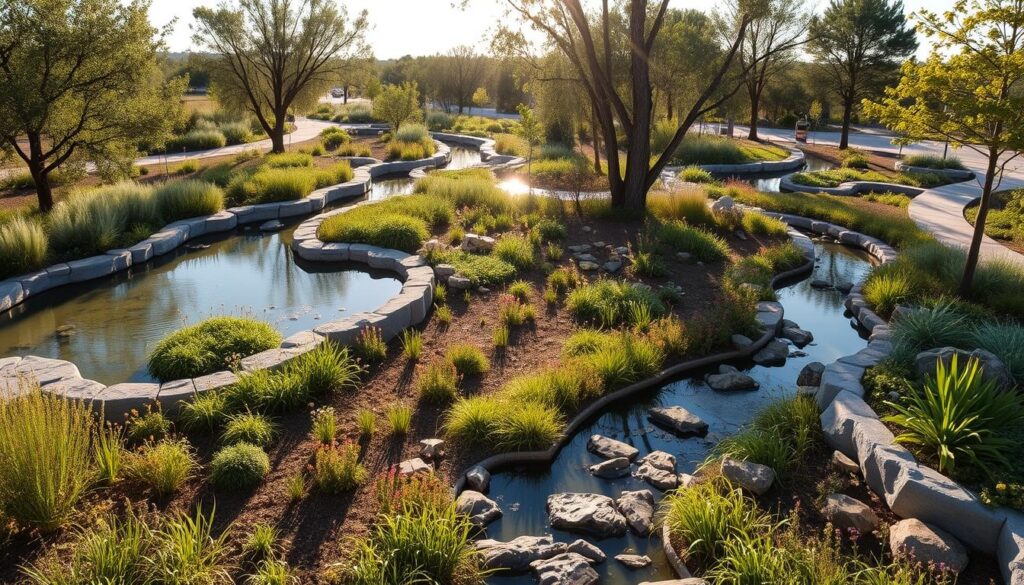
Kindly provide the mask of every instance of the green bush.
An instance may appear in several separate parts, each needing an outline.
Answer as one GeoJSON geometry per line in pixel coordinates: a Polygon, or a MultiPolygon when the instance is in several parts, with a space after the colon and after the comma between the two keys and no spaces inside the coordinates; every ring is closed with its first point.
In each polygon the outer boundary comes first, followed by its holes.
{"type": "Polygon", "coordinates": [[[648,307],[650,315],[656,318],[666,314],[666,308],[651,290],[625,281],[601,280],[594,283],[581,286],[568,293],[566,300],[566,307],[577,322],[594,324],[605,327],[613,327],[629,320],[630,315],[628,309],[631,303],[639,303],[648,307]]]}
{"type": "Polygon", "coordinates": [[[362,243],[414,253],[430,236],[430,232],[425,221],[419,218],[393,213],[381,213],[374,215],[349,212],[331,216],[322,222],[318,231],[318,236],[322,241],[329,242],[362,243]]]}
{"type": "Polygon", "coordinates": [[[444,263],[452,265],[459,274],[467,278],[475,285],[491,286],[507,282],[516,275],[516,267],[501,259],[491,256],[476,255],[459,250],[448,250],[441,252],[435,252],[427,256],[428,260],[434,265],[444,263]]]}
{"type": "Polygon", "coordinates": [[[551,368],[513,378],[500,390],[500,395],[514,404],[535,403],[569,414],[574,412],[588,401],[598,397],[602,390],[602,381],[590,369],[573,367],[574,368],[551,368]]]}
{"type": "Polygon", "coordinates": [[[970,335],[970,346],[987,350],[996,355],[1009,369],[1019,385],[1024,385],[1024,327],[1015,323],[984,322],[978,325],[970,335]]]}
{"type": "Polygon", "coordinates": [[[687,166],[680,171],[677,176],[681,181],[693,183],[715,183],[716,181],[711,173],[698,166],[687,166]]]}
{"type": "Polygon", "coordinates": [[[686,136],[674,154],[672,160],[672,165],[733,164],[741,164],[750,162],[783,160],[788,156],[788,152],[781,148],[770,145],[715,136],[695,136],[691,134],[686,136]]]}
{"type": "Polygon", "coordinates": [[[506,405],[496,398],[489,396],[477,396],[469,398],[457,400],[445,414],[444,431],[446,436],[467,445],[476,444],[485,444],[492,436],[495,431],[499,419],[507,409],[506,405]]]}
{"type": "Polygon", "coordinates": [[[425,119],[427,127],[432,131],[442,131],[451,128],[454,122],[454,117],[444,112],[432,111],[427,113],[425,119]]]}
{"type": "Polygon", "coordinates": [[[168,439],[156,442],[148,442],[135,452],[129,454],[126,467],[129,477],[147,487],[156,498],[163,499],[175,494],[193,475],[198,466],[195,454],[187,441],[183,439],[168,439]]]}
{"type": "Polygon", "coordinates": [[[414,143],[432,139],[426,126],[419,124],[403,124],[394,135],[394,139],[400,142],[414,143]]]}
{"type": "Polygon", "coordinates": [[[153,193],[155,204],[162,221],[168,222],[214,214],[224,209],[224,195],[221,189],[214,184],[198,180],[182,180],[167,183],[157,188],[153,193]]]}
{"type": "Polygon", "coordinates": [[[506,410],[497,421],[492,438],[496,440],[498,449],[512,451],[520,451],[541,450],[549,448],[561,434],[564,424],[561,416],[556,408],[533,402],[508,404],[506,410]]]}
{"type": "Polygon", "coordinates": [[[77,258],[102,253],[110,249],[135,244],[125,238],[141,229],[149,233],[159,227],[159,213],[150,188],[130,182],[124,182],[88,190],[76,191],[57,204],[46,220],[51,250],[59,258],[77,258]]]}
{"type": "Polygon", "coordinates": [[[960,159],[955,156],[944,157],[937,155],[920,154],[918,155],[908,155],[903,158],[903,163],[908,166],[936,169],[949,169],[964,170],[965,168],[960,159]]]}
{"type": "Polygon", "coordinates": [[[173,137],[166,142],[165,147],[165,152],[172,153],[187,151],[207,150],[211,149],[220,148],[226,145],[227,141],[224,134],[220,130],[214,129],[195,129],[183,135],[173,137]]]}
{"type": "Polygon", "coordinates": [[[709,207],[707,194],[701,190],[696,189],[670,193],[649,193],[647,205],[649,211],[655,216],[663,220],[680,220],[692,226],[714,229],[718,227],[718,219],[709,207]]]}
{"type": "Polygon", "coordinates": [[[220,123],[219,128],[225,139],[226,144],[231,145],[243,144],[249,142],[253,139],[253,134],[250,125],[245,122],[230,122],[221,124],[220,123]]]}
{"type": "Polygon", "coordinates": [[[248,176],[241,175],[233,179],[227,188],[227,195],[234,204],[254,204],[297,200],[307,197],[316,187],[316,175],[308,170],[300,168],[267,168],[259,170],[248,176]]]}
{"type": "Polygon", "coordinates": [[[971,359],[965,364],[959,364],[955,355],[947,368],[941,361],[937,361],[935,378],[927,377],[920,393],[912,393],[906,397],[906,404],[885,402],[897,412],[884,420],[903,429],[895,441],[917,446],[938,461],[938,470],[943,473],[954,473],[957,463],[974,466],[989,474],[997,468],[1010,467],[1008,456],[1018,443],[1003,434],[1005,430],[1015,428],[1024,418],[1024,399],[1017,393],[1000,391],[993,381],[982,379],[979,361],[971,359]]]}
{"type": "Polygon", "coordinates": [[[649,339],[628,333],[609,334],[604,342],[600,344],[594,352],[577,358],[581,363],[583,368],[593,371],[603,382],[606,389],[613,389],[631,384],[652,376],[659,371],[664,361],[664,354],[660,348],[649,339]]]}
{"type": "Polygon", "coordinates": [[[788,227],[786,223],[780,220],[768,217],[762,213],[747,210],[743,215],[742,220],[742,225],[745,231],[753,235],[759,235],[773,237],[785,237],[788,232],[788,227]]]}
{"type": "Polygon", "coordinates": [[[0,504],[5,516],[23,526],[49,532],[59,528],[68,521],[75,512],[76,505],[91,486],[96,477],[91,448],[94,435],[92,412],[86,403],[44,393],[37,388],[22,387],[0,403],[0,466],[4,471],[0,475],[0,504]]]}
{"type": "Polygon", "coordinates": [[[170,419],[163,415],[162,411],[147,406],[143,413],[137,413],[133,412],[126,422],[126,437],[130,443],[139,444],[148,441],[158,441],[163,439],[170,433],[172,425],[170,419]]]}
{"type": "Polygon", "coordinates": [[[684,252],[691,254],[695,259],[705,262],[714,262],[722,260],[728,257],[731,251],[726,241],[720,237],[704,229],[692,227],[680,221],[668,221],[657,224],[651,231],[650,239],[673,253],[684,252]]]}
{"type": "Polygon", "coordinates": [[[244,357],[277,347],[281,340],[280,334],[269,324],[250,319],[231,317],[214,317],[195,325],[184,328],[167,336],[157,344],[148,359],[148,369],[153,376],[162,381],[199,377],[229,367],[229,360],[244,357]]]}
{"type": "Polygon", "coordinates": [[[263,164],[268,168],[278,169],[283,168],[301,168],[312,167],[313,163],[313,158],[310,154],[301,152],[285,152],[283,153],[270,154],[266,156],[263,164]]]}
{"type": "Polygon", "coordinates": [[[394,435],[402,436],[407,435],[411,427],[412,419],[412,408],[401,404],[393,404],[386,409],[385,414],[391,433],[394,435]]]}
{"type": "Polygon", "coordinates": [[[325,149],[331,151],[337,150],[342,145],[351,142],[351,138],[347,132],[341,128],[332,126],[323,130],[320,134],[321,141],[325,149]]]}
{"type": "Polygon", "coordinates": [[[417,379],[417,386],[420,396],[427,401],[440,403],[452,401],[458,396],[458,373],[454,365],[446,361],[430,363],[417,379]]]}
{"type": "Polygon", "coordinates": [[[459,376],[479,376],[490,370],[490,362],[479,348],[472,345],[463,343],[452,346],[446,353],[446,360],[452,364],[459,376]]]}
{"type": "Polygon", "coordinates": [[[341,184],[352,180],[354,175],[350,163],[345,160],[325,168],[319,168],[315,171],[316,187],[319,189],[341,184]]]}
{"type": "Polygon", "coordinates": [[[532,228],[540,237],[541,242],[551,242],[565,239],[567,236],[567,231],[564,225],[553,219],[549,218],[542,218],[532,228]]]}
{"type": "Polygon", "coordinates": [[[319,447],[316,452],[314,463],[314,477],[317,487],[326,494],[339,494],[353,491],[367,479],[367,471],[358,461],[359,447],[351,442],[338,446],[319,447]]]}
{"type": "Polygon", "coordinates": [[[45,264],[49,247],[49,242],[45,231],[40,222],[22,217],[17,217],[4,223],[0,223],[0,279],[29,272],[42,268],[45,264]]]}
{"type": "Polygon", "coordinates": [[[510,264],[520,270],[526,270],[532,267],[534,263],[534,247],[531,241],[527,238],[522,236],[507,234],[497,241],[491,254],[510,264]]]}
{"type": "Polygon", "coordinates": [[[266,448],[272,444],[277,434],[276,426],[267,416],[260,414],[244,413],[231,416],[227,419],[220,441],[225,445],[232,445],[240,443],[247,443],[266,448]]]}
{"type": "Polygon", "coordinates": [[[259,446],[244,442],[238,442],[222,448],[214,454],[211,464],[210,479],[213,485],[219,489],[234,491],[250,490],[259,485],[270,469],[269,457],[259,446]]]}

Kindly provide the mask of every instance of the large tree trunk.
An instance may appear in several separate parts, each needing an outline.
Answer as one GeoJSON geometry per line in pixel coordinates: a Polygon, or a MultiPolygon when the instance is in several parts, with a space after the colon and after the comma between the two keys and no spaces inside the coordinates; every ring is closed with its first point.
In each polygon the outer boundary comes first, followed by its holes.
{"type": "Polygon", "coordinates": [[[600,152],[600,140],[599,142],[600,131],[597,124],[596,117],[591,110],[591,139],[594,152],[594,172],[599,175],[602,174],[600,152]]]}
{"type": "Polygon", "coordinates": [[[851,94],[850,98],[844,98],[843,109],[843,117],[839,149],[848,149],[850,125],[851,125],[852,112],[854,105],[854,101],[851,94]]]}
{"type": "Polygon", "coordinates": [[[749,140],[755,141],[759,140],[758,133],[759,105],[760,92],[755,85],[748,89],[748,93],[750,101],[750,120],[748,136],[749,140]]]}
{"type": "Polygon", "coordinates": [[[270,137],[272,142],[272,147],[271,152],[276,154],[285,152],[284,138],[286,123],[286,113],[283,112],[275,114],[274,125],[270,133],[270,137]]]}
{"type": "Polygon", "coordinates": [[[54,205],[52,190],[49,180],[49,173],[46,169],[46,163],[43,157],[41,136],[37,133],[33,132],[27,135],[29,147],[28,167],[36,188],[39,210],[44,213],[50,212],[54,205]]]}
{"type": "Polygon", "coordinates": [[[984,235],[984,230],[996,173],[999,154],[997,150],[990,148],[983,190],[972,238],[968,251],[963,274],[959,289],[959,295],[966,299],[970,295],[973,281],[980,255],[980,248],[984,235]]]}

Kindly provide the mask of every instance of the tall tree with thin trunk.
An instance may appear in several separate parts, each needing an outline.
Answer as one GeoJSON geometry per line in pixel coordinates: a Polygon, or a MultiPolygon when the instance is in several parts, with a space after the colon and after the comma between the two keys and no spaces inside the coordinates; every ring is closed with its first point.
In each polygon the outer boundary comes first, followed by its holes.
{"type": "Polygon", "coordinates": [[[286,121],[290,108],[310,108],[327,89],[341,78],[351,59],[365,58],[367,51],[363,36],[368,26],[366,10],[349,20],[346,10],[330,0],[239,0],[237,5],[223,4],[215,9],[200,6],[192,12],[195,19],[193,39],[197,45],[214,54],[210,67],[215,94],[224,104],[251,112],[272,140],[272,152],[283,152],[286,121]]]}
{"type": "Polygon", "coordinates": [[[711,17],[696,9],[669,9],[666,15],[663,31],[659,36],[652,51],[651,74],[654,87],[664,101],[666,118],[670,120],[676,117],[677,104],[689,104],[696,98],[702,81],[714,73],[714,68],[722,51],[715,25],[711,17]]]}
{"type": "Polygon", "coordinates": [[[93,161],[102,169],[128,170],[141,142],[159,140],[169,132],[176,107],[188,81],[183,77],[165,83],[157,66],[157,53],[163,49],[163,34],[148,23],[149,1],[137,0],[125,4],[114,0],[5,0],[0,6],[0,148],[22,159],[35,183],[40,211],[49,212],[54,204],[50,176],[64,165],[93,161]]]}
{"type": "MultiPolygon", "coordinates": [[[[806,9],[804,0],[771,0],[750,20],[739,53],[739,63],[748,72],[743,80],[750,108],[749,140],[757,140],[761,98],[765,88],[771,79],[793,63],[796,57],[795,49],[804,42],[805,34],[810,16],[806,9]]],[[[747,9],[742,0],[727,0],[725,12],[720,16],[720,24],[728,40],[734,38],[747,9]]]]}
{"type": "Polygon", "coordinates": [[[859,102],[873,91],[881,91],[903,62],[914,54],[917,48],[916,36],[912,27],[908,26],[901,0],[832,0],[824,14],[813,17],[810,23],[808,49],[831,81],[833,90],[839,98],[843,109],[842,128],[839,148],[848,148],[850,126],[854,109],[859,102]]]}
{"type": "Polygon", "coordinates": [[[639,211],[645,207],[647,194],[691,127],[702,115],[715,109],[738,91],[741,77],[746,73],[742,67],[733,67],[753,12],[764,9],[765,0],[752,0],[740,20],[735,37],[723,50],[710,75],[698,83],[695,100],[679,113],[677,129],[665,151],[652,158],[651,134],[654,118],[651,56],[664,24],[669,1],[625,0],[614,6],[607,0],[505,0],[512,17],[503,23],[506,36],[525,39],[524,31],[508,30],[514,21],[544,36],[548,44],[566,57],[576,78],[583,86],[595,112],[605,149],[612,206],[639,211]],[[624,167],[620,162],[621,130],[628,144],[624,167]],[[620,59],[616,51],[623,47],[626,55],[620,59]]]}
{"type": "Polygon", "coordinates": [[[886,90],[884,100],[863,102],[866,113],[878,118],[907,142],[929,139],[944,139],[983,154],[987,161],[980,204],[959,290],[961,297],[970,297],[992,195],[1007,164],[1024,149],[1024,0],[958,0],[950,11],[941,16],[925,11],[918,14],[919,30],[935,40],[929,58],[921,63],[911,61],[904,64],[899,84],[886,90]]]}

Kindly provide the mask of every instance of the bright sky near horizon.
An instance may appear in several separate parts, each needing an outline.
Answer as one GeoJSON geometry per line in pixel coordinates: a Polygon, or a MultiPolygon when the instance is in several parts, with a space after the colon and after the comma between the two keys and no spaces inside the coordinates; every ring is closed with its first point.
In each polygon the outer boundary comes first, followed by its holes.
{"type": "MultiPolygon", "coordinates": [[[[390,59],[408,55],[427,55],[445,52],[458,45],[473,45],[483,52],[487,49],[489,34],[495,23],[504,17],[505,4],[504,0],[470,0],[468,8],[464,9],[454,6],[453,0],[337,0],[353,14],[366,8],[372,27],[367,36],[377,59],[390,59]]],[[[192,47],[191,36],[192,10],[199,6],[219,4],[219,0],[156,0],[151,7],[149,15],[154,25],[163,26],[176,19],[173,32],[168,40],[171,51],[189,51],[192,47]]],[[[903,0],[908,14],[924,8],[934,11],[949,10],[954,0],[903,0]]],[[[713,11],[721,3],[710,0],[672,0],[672,6],[713,11]]],[[[809,0],[816,10],[822,10],[829,0],[809,0]]],[[[923,46],[920,53],[925,55],[926,51],[923,46]]]]}

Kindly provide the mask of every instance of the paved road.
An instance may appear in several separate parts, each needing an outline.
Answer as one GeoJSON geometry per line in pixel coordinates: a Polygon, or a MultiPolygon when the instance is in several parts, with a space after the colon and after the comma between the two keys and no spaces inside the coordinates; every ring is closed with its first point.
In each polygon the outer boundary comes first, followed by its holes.
{"type": "MultiPolygon", "coordinates": [[[[927,190],[913,199],[908,211],[911,218],[923,229],[927,230],[943,243],[966,248],[970,244],[974,228],[963,216],[964,208],[981,197],[983,176],[987,163],[985,156],[969,148],[962,148],[952,152],[970,169],[977,173],[979,179],[927,190]]],[[[849,139],[851,146],[863,149],[899,153],[901,148],[890,143],[891,137],[881,134],[852,133],[849,139]]],[[[1024,267],[1024,255],[1008,249],[996,240],[986,237],[982,242],[981,255],[984,260],[1004,259],[1024,267]]],[[[1019,157],[1008,164],[999,189],[1024,188],[1024,157],[1019,157]]],[[[941,142],[928,141],[902,148],[903,154],[942,154],[944,146],[941,142]]],[[[763,137],[774,141],[794,142],[792,129],[762,129],[758,133],[763,137]]],[[[828,145],[838,145],[840,132],[813,132],[809,138],[809,142],[828,145]]],[[[736,127],[737,136],[746,136],[747,130],[736,127]]]]}

